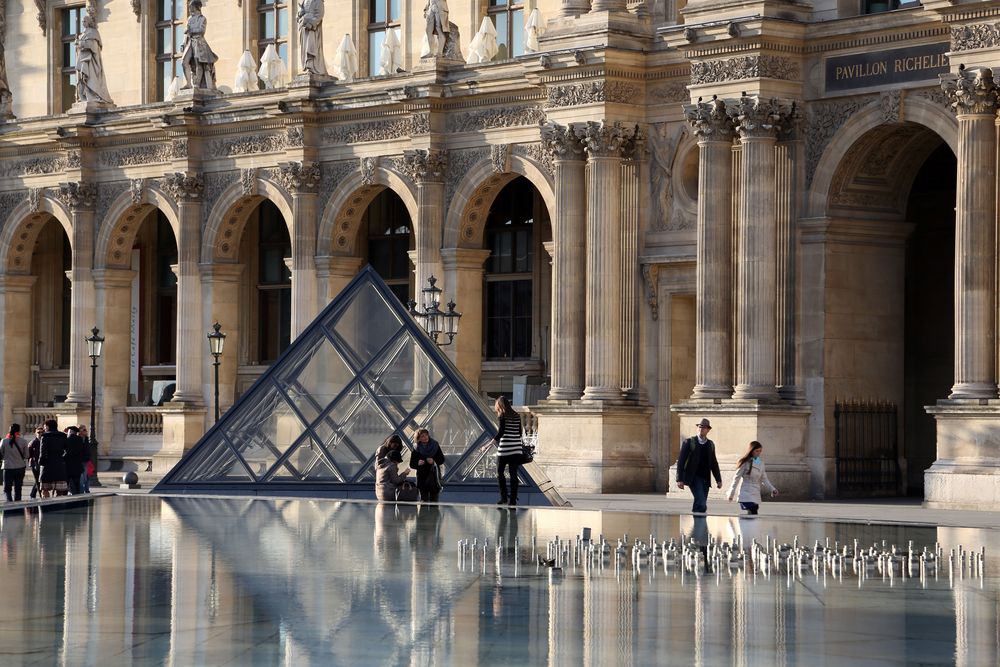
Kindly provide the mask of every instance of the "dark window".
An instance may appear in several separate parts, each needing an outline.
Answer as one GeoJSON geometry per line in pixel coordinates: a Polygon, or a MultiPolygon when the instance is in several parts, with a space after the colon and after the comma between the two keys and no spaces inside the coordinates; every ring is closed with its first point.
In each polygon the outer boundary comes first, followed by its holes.
{"type": "Polygon", "coordinates": [[[156,356],[155,364],[171,364],[176,362],[176,340],[177,278],[170,266],[177,264],[178,254],[173,232],[164,215],[158,211],[157,216],[156,275],[155,313],[156,321],[154,332],[156,356]]]}
{"type": "Polygon", "coordinates": [[[410,289],[411,265],[408,252],[412,247],[412,238],[409,214],[399,196],[389,190],[385,190],[375,198],[366,211],[368,238],[368,261],[404,305],[410,298],[410,289]]]}
{"type": "Polygon", "coordinates": [[[289,65],[288,51],[289,29],[289,3],[281,0],[259,0],[257,7],[258,15],[258,61],[262,56],[267,46],[273,44],[280,58],[285,62],[285,67],[289,65]]]}
{"type": "Polygon", "coordinates": [[[184,39],[185,17],[186,11],[183,0],[157,0],[158,11],[156,26],[157,38],[156,73],[157,89],[157,100],[164,100],[174,77],[182,75],[181,57],[184,39]]]}
{"type": "Polygon", "coordinates": [[[85,9],[81,6],[62,9],[62,33],[61,37],[62,47],[61,88],[61,111],[66,112],[76,101],[77,66],[76,37],[82,29],[82,17],[85,9]]]}
{"type": "Polygon", "coordinates": [[[494,59],[503,60],[524,54],[524,4],[515,0],[490,0],[488,11],[488,15],[493,22],[497,33],[498,52],[494,59]]]}
{"type": "MultiPolygon", "coordinates": [[[[885,12],[900,8],[900,0],[864,0],[863,5],[864,14],[872,14],[885,12]]],[[[911,4],[916,7],[916,2],[911,4]]]]}
{"type": "Polygon", "coordinates": [[[369,76],[377,76],[380,72],[380,64],[381,48],[385,41],[386,31],[390,29],[395,30],[396,40],[400,39],[400,32],[401,0],[369,0],[368,50],[369,76]]]}
{"type": "Polygon", "coordinates": [[[535,192],[533,186],[526,179],[518,178],[506,186],[498,195],[490,211],[486,228],[486,243],[491,253],[486,265],[486,283],[484,346],[487,359],[523,359],[531,357],[532,347],[531,341],[533,288],[534,208],[535,192]]]}
{"type": "Polygon", "coordinates": [[[274,362],[288,346],[290,341],[291,307],[291,275],[284,258],[291,256],[291,244],[286,225],[280,211],[270,202],[266,201],[260,205],[258,222],[259,228],[258,258],[259,358],[260,363],[274,362]]]}

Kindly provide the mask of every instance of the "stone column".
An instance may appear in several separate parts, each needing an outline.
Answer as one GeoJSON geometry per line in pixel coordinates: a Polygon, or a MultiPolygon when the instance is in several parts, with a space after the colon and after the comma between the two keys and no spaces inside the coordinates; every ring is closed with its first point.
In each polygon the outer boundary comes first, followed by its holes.
{"type": "Polygon", "coordinates": [[[317,189],[321,179],[321,169],[317,162],[282,162],[277,176],[280,183],[292,196],[292,285],[291,340],[295,339],[316,317],[317,311],[315,254],[317,229],[317,215],[316,211],[317,189]]]}
{"type": "Polygon", "coordinates": [[[319,310],[322,311],[331,301],[335,299],[357,274],[365,262],[365,258],[353,256],[322,256],[315,259],[318,288],[319,310]]]}
{"type": "Polygon", "coordinates": [[[91,392],[91,363],[85,339],[96,325],[94,287],[92,274],[95,232],[94,225],[94,208],[97,196],[96,184],[81,182],[60,183],[59,198],[70,211],[72,228],[72,267],[68,274],[71,280],[70,375],[66,403],[89,405],[91,392]]]}
{"type": "Polygon", "coordinates": [[[957,115],[958,129],[956,208],[955,298],[955,382],[950,395],[951,399],[988,399],[997,397],[996,338],[996,159],[997,143],[995,122],[998,103],[998,93],[991,69],[962,70],[954,81],[948,82],[945,87],[957,115]]]}
{"type": "Polygon", "coordinates": [[[686,109],[686,116],[699,145],[699,183],[696,261],[696,351],[695,384],[692,398],[699,399],[729,398],[732,394],[732,169],[733,126],[723,101],[713,97],[711,102],[699,102],[686,109]]]}
{"type": "Polygon", "coordinates": [[[626,0],[593,0],[592,4],[591,13],[606,11],[611,12],[627,12],[627,4],[626,0]]]}
{"type": "Polygon", "coordinates": [[[203,361],[207,344],[205,337],[208,331],[201,318],[201,291],[199,261],[201,238],[201,207],[204,182],[200,174],[189,173],[167,173],[160,186],[177,201],[179,222],[178,254],[176,388],[172,402],[200,406],[204,405],[202,381],[203,361]]]}
{"type": "Polygon", "coordinates": [[[641,152],[639,145],[640,138],[637,134],[629,149],[625,151],[622,166],[622,188],[621,192],[622,230],[621,240],[622,254],[620,288],[621,311],[622,371],[620,387],[624,396],[630,400],[639,400],[639,365],[640,317],[638,309],[639,286],[638,282],[640,209],[639,164],[637,157],[641,152]]]}
{"type": "MultiPolygon", "coordinates": [[[[414,222],[416,258],[415,263],[415,299],[419,304],[421,291],[427,284],[428,277],[435,275],[439,280],[443,278],[440,249],[442,241],[443,219],[445,209],[444,194],[444,176],[447,166],[447,151],[431,149],[429,150],[409,150],[404,152],[404,169],[417,186],[417,218],[414,222]]],[[[448,290],[453,286],[438,283],[438,287],[448,290]]]]}
{"type": "MultiPolygon", "coordinates": [[[[32,288],[37,276],[25,275],[1,275],[0,280],[0,331],[4,332],[0,340],[0,377],[6,378],[0,385],[0,413],[2,422],[9,425],[13,420],[13,409],[26,406],[31,365],[33,361],[32,338],[32,288]]],[[[21,424],[26,433],[29,425],[21,424]]]]}
{"type": "Polygon", "coordinates": [[[585,174],[582,144],[572,129],[555,123],[549,123],[542,128],[542,142],[553,157],[555,170],[554,181],[556,203],[551,219],[554,253],[552,257],[552,328],[549,400],[577,400],[582,396],[584,385],[586,321],[586,223],[585,174]]]}
{"type": "Polygon", "coordinates": [[[590,0],[562,0],[560,9],[559,16],[564,17],[575,17],[590,12],[591,4],[590,0]]]}
{"type": "Polygon", "coordinates": [[[776,162],[775,149],[778,133],[788,114],[776,101],[745,95],[727,109],[741,140],[738,222],[737,316],[736,365],[736,385],[733,398],[769,401],[777,399],[776,337],[777,333],[777,261],[776,254],[777,232],[776,162]]]}
{"type": "Polygon", "coordinates": [[[448,295],[456,302],[456,311],[463,313],[460,323],[459,333],[451,346],[442,348],[449,356],[474,389],[478,390],[482,367],[483,313],[483,287],[484,263],[490,254],[489,250],[481,249],[449,248],[441,250],[445,282],[449,287],[448,295]]]}
{"type": "MultiPolygon", "coordinates": [[[[101,404],[113,408],[127,405],[128,401],[132,353],[131,325],[132,321],[132,295],[131,288],[135,270],[118,268],[93,270],[99,326],[105,339],[104,352],[101,362],[101,404]]],[[[99,442],[108,445],[114,442],[116,435],[113,431],[113,414],[105,413],[99,427],[99,442]]]]}
{"type": "Polygon", "coordinates": [[[621,277],[622,251],[621,245],[622,215],[619,198],[622,182],[621,164],[623,152],[635,137],[637,130],[623,127],[620,123],[592,122],[574,128],[588,154],[587,185],[587,214],[586,337],[585,348],[586,360],[584,400],[603,401],[621,400],[621,294],[619,288],[621,277]]]}
{"type": "Polygon", "coordinates": [[[803,141],[795,136],[786,141],[778,141],[776,151],[777,233],[778,283],[777,298],[777,320],[778,324],[777,343],[777,390],[781,399],[793,401],[799,398],[797,383],[797,311],[796,307],[797,257],[796,223],[798,216],[799,187],[803,152],[803,141]]]}
{"type": "MultiPolygon", "coordinates": [[[[207,334],[214,323],[219,322],[226,337],[219,369],[220,405],[223,413],[235,400],[241,331],[238,305],[240,284],[244,266],[240,264],[216,263],[199,265],[202,286],[203,320],[206,330],[202,335],[203,342],[207,347],[207,334]]],[[[214,423],[214,360],[209,354],[203,367],[203,395],[210,402],[207,420],[214,423]]]]}

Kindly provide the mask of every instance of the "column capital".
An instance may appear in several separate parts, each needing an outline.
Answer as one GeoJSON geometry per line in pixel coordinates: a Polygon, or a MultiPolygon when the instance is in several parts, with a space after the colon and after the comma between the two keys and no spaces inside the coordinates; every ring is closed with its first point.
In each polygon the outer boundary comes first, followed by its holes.
{"type": "Polygon", "coordinates": [[[92,271],[95,287],[99,289],[130,287],[134,278],[136,271],[129,269],[123,269],[117,268],[109,269],[94,269],[92,271]]]}
{"type": "Polygon", "coordinates": [[[765,139],[772,138],[776,139],[781,135],[790,132],[794,127],[800,115],[795,102],[787,103],[774,98],[765,98],[755,95],[751,96],[744,93],[738,100],[728,105],[727,111],[741,140],[758,138],[765,139]]]}
{"type": "Polygon", "coordinates": [[[37,279],[37,276],[31,275],[8,274],[4,275],[0,275],[0,293],[29,292],[32,288],[37,279]]]}
{"type": "Polygon", "coordinates": [[[619,120],[612,123],[603,120],[600,122],[592,121],[574,126],[574,130],[590,158],[605,157],[615,157],[619,158],[632,157],[641,141],[641,132],[637,124],[631,128],[624,126],[619,120]]]}
{"type": "Polygon", "coordinates": [[[80,181],[76,182],[65,182],[59,184],[58,198],[63,204],[72,211],[85,210],[93,210],[96,204],[97,196],[97,185],[91,182],[80,181]]]}
{"type": "Polygon", "coordinates": [[[693,135],[701,142],[713,141],[724,142],[731,142],[735,134],[733,122],[727,112],[726,103],[713,94],[711,101],[706,102],[699,96],[697,103],[685,106],[685,116],[693,135]]]}
{"type": "Polygon", "coordinates": [[[276,179],[285,190],[292,194],[302,194],[315,193],[320,183],[322,174],[320,164],[312,161],[291,161],[280,163],[276,175],[276,179]]]}
{"type": "Polygon", "coordinates": [[[540,132],[543,149],[549,153],[554,160],[580,160],[583,156],[583,145],[579,138],[571,127],[562,125],[552,121],[540,125],[540,132]]]}
{"type": "Polygon", "coordinates": [[[462,270],[482,270],[484,263],[491,253],[489,249],[455,248],[442,248],[440,252],[443,266],[445,270],[455,269],[462,270]]]}
{"type": "Polygon", "coordinates": [[[161,182],[161,188],[177,202],[201,200],[204,190],[204,178],[199,172],[173,172],[165,174],[161,182]]]}
{"type": "Polygon", "coordinates": [[[243,271],[244,265],[236,263],[226,263],[216,262],[199,264],[199,269],[202,280],[206,283],[234,283],[239,281],[243,271]]]}
{"type": "Polygon", "coordinates": [[[447,150],[431,149],[415,149],[403,151],[402,169],[415,183],[434,182],[442,182],[448,165],[448,155],[447,150]]]}
{"type": "Polygon", "coordinates": [[[941,75],[941,86],[947,97],[951,109],[958,115],[994,115],[998,107],[998,89],[993,77],[993,71],[989,68],[975,68],[967,69],[961,64],[958,73],[954,74],[941,75]]]}

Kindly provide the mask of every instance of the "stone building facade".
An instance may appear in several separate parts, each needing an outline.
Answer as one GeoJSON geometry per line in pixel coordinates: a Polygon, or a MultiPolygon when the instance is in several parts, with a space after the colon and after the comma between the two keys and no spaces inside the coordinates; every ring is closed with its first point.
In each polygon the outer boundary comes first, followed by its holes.
{"type": "Polygon", "coordinates": [[[1000,59],[1000,2],[931,1],[901,5],[863,1],[581,0],[452,3],[449,19],[463,54],[485,16],[498,26],[499,52],[491,62],[466,64],[455,55],[421,57],[423,3],[327,0],[323,29],[328,62],[345,32],[359,48],[359,79],[298,76],[297,2],[209,0],[204,7],[220,91],[171,94],[183,50],[184,4],[176,0],[4,0],[0,144],[0,402],[3,421],[88,421],[91,393],[85,336],[95,325],[107,337],[95,384],[102,457],[163,471],[212,424],[213,376],[205,335],[217,320],[228,336],[220,368],[222,406],[230,405],[362,266],[371,262],[401,297],[417,295],[432,274],[465,316],[450,355],[473,385],[492,395],[522,386],[537,422],[541,463],[564,490],[666,490],[681,438],[701,418],[710,417],[725,467],[753,440],[764,442],[774,483],[794,497],[918,493],[938,505],[1000,505],[1000,430],[996,346],[996,89],[988,68],[1000,59]],[[74,45],[83,13],[97,18],[112,104],[76,104],[74,45]],[[245,50],[258,62],[269,44],[285,59],[293,78],[284,86],[235,94],[228,85],[245,50]],[[378,53],[389,29],[400,39],[402,60],[395,72],[380,70],[378,53]],[[521,28],[534,8],[546,25],[536,50],[529,47],[521,28]]]}

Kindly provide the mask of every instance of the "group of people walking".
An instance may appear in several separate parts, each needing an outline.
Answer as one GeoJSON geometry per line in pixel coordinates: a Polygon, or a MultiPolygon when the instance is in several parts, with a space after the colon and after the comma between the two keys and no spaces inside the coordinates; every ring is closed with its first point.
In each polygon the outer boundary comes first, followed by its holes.
{"type": "Polygon", "coordinates": [[[89,436],[85,425],[71,426],[60,432],[56,420],[49,419],[35,431],[35,437],[28,443],[21,434],[21,425],[13,423],[0,443],[5,501],[13,502],[22,501],[22,489],[27,469],[31,469],[34,479],[30,494],[30,498],[61,496],[72,494],[89,493],[89,476],[91,472],[91,460],[89,436]]]}

